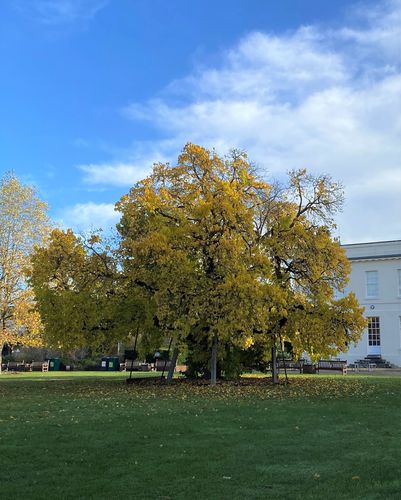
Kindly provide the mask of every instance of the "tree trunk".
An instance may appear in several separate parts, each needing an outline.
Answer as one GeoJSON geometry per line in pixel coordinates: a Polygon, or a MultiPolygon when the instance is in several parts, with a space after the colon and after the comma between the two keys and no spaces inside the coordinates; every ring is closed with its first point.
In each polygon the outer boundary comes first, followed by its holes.
{"type": "Polygon", "coordinates": [[[277,363],[277,357],[276,346],[275,337],[274,339],[274,343],[272,349],[272,380],[273,384],[278,384],[279,380],[278,376],[277,363]]]}
{"type": "Polygon", "coordinates": [[[169,368],[166,381],[166,384],[169,385],[173,382],[172,381],[176,365],[179,352],[178,348],[176,346],[173,351],[172,357],[169,368]]]}
{"type": "Polygon", "coordinates": [[[281,335],[279,336],[280,340],[280,344],[282,355],[282,360],[284,369],[285,377],[285,384],[288,385],[289,383],[288,377],[286,364],[285,360],[284,349],[284,343],[282,340],[281,335]]]}
{"type": "Polygon", "coordinates": [[[4,346],[4,344],[0,343],[0,373],[2,373],[2,354],[4,346]]]}
{"type": "Polygon", "coordinates": [[[218,340],[216,335],[214,335],[212,340],[211,361],[211,385],[216,385],[217,379],[217,354],[218,340]]]}

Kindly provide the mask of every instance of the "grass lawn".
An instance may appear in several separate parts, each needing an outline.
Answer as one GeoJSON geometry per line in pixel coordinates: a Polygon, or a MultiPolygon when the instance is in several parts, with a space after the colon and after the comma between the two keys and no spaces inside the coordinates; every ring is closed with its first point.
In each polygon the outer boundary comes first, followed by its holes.
{"type": "Polygon", "coordinates": [[[147,384],[126,386],[125,374],[53,373],[0,375],[0,498],[21,498],[42,499],[48,497],[67,499],[93,498],[156,499],[359,499],[401,499],[401,378],[345,376],[298,376],[291,378],[290,386],[272,387],[263,380],[244,380],[241,385],[223,384],[215,388],[178,382],[172,387],[147,384]]]}

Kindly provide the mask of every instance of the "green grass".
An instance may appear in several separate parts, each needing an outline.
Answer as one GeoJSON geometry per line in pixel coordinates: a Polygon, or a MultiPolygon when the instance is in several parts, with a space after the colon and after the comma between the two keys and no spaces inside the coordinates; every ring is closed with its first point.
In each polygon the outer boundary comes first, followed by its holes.
{"type": "Polygon", "coordinates": [[[39,374],[0,375],[0,498],[22,498],[41,499],[49,496],[64,499],[94,498],[181,499],[378,499],[401,498],[401,378],[321,376],[292,377],[290,386],[272,387],[263,380],[245,381],[240,385],[224,384],[215,388],[178,382],[171,388],[158,385],[125,385],[126,374],[47,373],[39,374]]]}
{"type": "MultiPolygon", "coordinates": [[[[112,371],[108,372],[96,371],[59,371],[55,372],[53,371],[42,373],[44,372],[3,372],[0,376],[0,382],[5,381],[37,380],[44,381],[52,380],[85,379],[90,378],[100,380],[115,379],[126,380],[130,375],[130,371],[126,372],[112,371]]],[[[143,377],[157,377],[161,375],[161,372],[152,372],[133,372],[132,375],[134,378],[143,377]]]]}

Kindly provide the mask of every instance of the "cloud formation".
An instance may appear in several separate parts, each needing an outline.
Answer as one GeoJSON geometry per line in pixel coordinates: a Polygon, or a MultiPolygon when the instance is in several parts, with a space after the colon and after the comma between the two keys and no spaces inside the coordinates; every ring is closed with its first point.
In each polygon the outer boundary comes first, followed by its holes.
{"type": "Polygon", "coordinates": [[[110,230],[118,221],[121,215],[114,211],[114,204],[87,202],[89,203],[77,204],[64,210],[60,215],[58,223],[63,227],[68,228],[72,227],[76,231],[81,232],[96,230],[100,228],[106,231],[110,230]]]}
{"type": "Polygon", "coordinates": [[[78,166],[77,168],[85,173],[83,180],[86,184],[94,186],[98,185],[114,187],[121,187],[130,188],[138,181],[146,177],[149,173],[153,164],[161,162],[164,163],[170,161],[170,156],[165,152],[177,151],[175,141],[171,144],[169,140],[154,142],[137,142],[130,148],[129,153],[125,155],[124,161],[115,161],[103,163],[92,163],[78,166]]]}
{"type": "Polygon", "coordinates": [[[110,164],[91,164],[78,166],[84,173],[85,171],[84,181],[89,184],[93,184],[97,185],[99,184],[113,186],[131,186],[146,176],[148,172],[148,168],[146,169],[141,166],[137,166],[127,163],[112,163],[110,164]]]}
{"type": "Polygon", "coordinates": [[[15,5],[19,11],[24,12],[28,14],[42,23],[48,25],[64,25],[74,23],[80,21],[86,21],[90,20],[101,10],[107,5],[108,0],[24,0],[22,1],[18,0],[15,5]]]}
{"type": "MultiPolygon", "coordinates": [[[[282,178],[287,170],[305,167],[316,173],[328,173],[345,184],[347,200],[344,213],[339,219],[340,234],[344,242],[393,239],[401,237],[401,28],[401,0],[384,1],[366,11],[354,9],[347,24],[336,29],[310,26],[279,35],[259,32],[251,33],[223,55],[218,66],[197,68],[183,79],[173,82],[159,95],[145,103],[130,103],[122,112],[133,121],[149,121],[165,139],[147,146],[173,161],[184,144],[189,141],[216,148],[221,154],[233,147],[246,149],[251,159],[271,176],[282,178]]],[[[93,165],[82,169],[92,176],[92,182],[101,182],[114,176],[109,166],[93,165]]],[[[145,153],[137,155],[141,173],[145,172],[146,148],[145,153]]],[[[120,168],[121,178],[134,177],[134,170],[120,168]]]]}

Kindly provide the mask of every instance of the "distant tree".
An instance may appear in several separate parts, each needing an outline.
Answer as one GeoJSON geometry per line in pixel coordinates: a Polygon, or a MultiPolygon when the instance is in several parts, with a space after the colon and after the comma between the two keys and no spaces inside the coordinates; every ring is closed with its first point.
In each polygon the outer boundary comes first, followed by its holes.
{"type": "Polygon", "coordinates": [[[30,346],[41,345],[41,324],[39,315],[34,309],[34,296],[26,280],[25,272],[29,264],[29,257],[35,244],[43,244],[49,231],[49,222],[47,214],[47,204],[41,201],[33,188],[22,184],[14,174],[8,173],[0,180],[0,371],[1,369],[1,354],[5,344],[12,346],[18,344],[30,346]]]}
{"type": "Polygon", "coordinates": [[[51,233],[48,245],[36,248],[31,259],[32,263],[30,281],[36,296],[37,309],[41,316],[44,328],[44,338],[49,346],[65,349],[87,347],[95,350],[108,350],[119,341],[127,341],[139,331],[153,329],[146,314],[150,309],[144,298],[135,294],[135,288],[126,293],[125,282],[118,268],[118,260],[109,245],[103,243],[99,235],[93,235],[86,239],[78,237],[70,230],[64,231],[56,229],[51,233]]]}
{"type": "MultiPolygon", "coordinates": [[[[289,185],[285,188],[273,189],[263,203],[259,204],[256,225],[259,242],[273,266],[273,273],[270,285],[274,299],[269,309],[270,325],[266,332],[268,342],[273,350],[274,357],[277,344],[286,341],[291,343],[294,354],[298,356],[305,352],[314,360],[346,351],[349,343],[358,341],[366,323],[362,315],[363,311],[353,294],[337,299],[336,292],[344,290],[347,283],[350,270],[350,264],[338,241],[332,237],[332,232],[335,227],[334,216],[341,209],[343,201],[343,188],[328,176],[312,176],[304,170],[289,173],[289,185]]],[[[277,373],[273,373],[275,382],[277,373]]]]}

